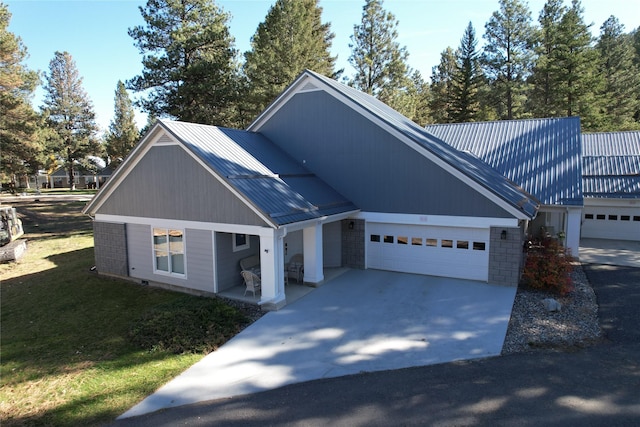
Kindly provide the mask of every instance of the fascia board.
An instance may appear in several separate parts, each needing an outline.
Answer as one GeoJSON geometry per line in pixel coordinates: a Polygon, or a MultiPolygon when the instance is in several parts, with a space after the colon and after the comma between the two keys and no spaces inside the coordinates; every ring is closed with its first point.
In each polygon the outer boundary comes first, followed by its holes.
{"type": "Polygon", "coordinates": [[[356,102],[325,83],[305,72],[293,83],[249,126],[248,130],[258,132],[265,123],[296,94],[305,91],[300,89],[304,87],[305,83],[312,79],[315,84],[330,95],[342,102],[387,132],[437,165],[493,202],[518,219],[527,220],[532,218],[506,201],[495,193],[443,160],[402,133],[385,121],[356,102]]]}

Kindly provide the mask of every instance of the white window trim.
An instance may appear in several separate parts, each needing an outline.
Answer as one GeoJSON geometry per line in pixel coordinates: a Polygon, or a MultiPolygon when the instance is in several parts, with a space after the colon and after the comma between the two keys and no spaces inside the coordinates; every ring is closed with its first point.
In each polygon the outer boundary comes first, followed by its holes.
{"type": "Polygon", "coordinates": [[[232,236],[232,248],[233,252],[237,252],[243,250],[249,249],[250,247],[250,236],[249,234],[241,233],[233,233],[232,236]],[[246,238],[246,243],[242,245],[237,245],[236,242],[236,236],[238,236],[239,235],[244,235],[246,238]]]}
{"type": "MultiPolygon", "coordinates": [[[[177,227],[155,226],[151,228],[151,242],[152,248],[153,270],[154,274],[182,278],[186,278],[187,270],[186,242],[186,235],[185,230],[177,227]],[[166,271],[157,269],[157,263],[155,246],[154,237],[154,229],[164,229],[167,233],[172,230],[176,230],[182,232],[182,241],[183,249],[182,251],[184,267],[184,273],[180,273],[172,272],[171,263],[171,256],[168,257],[169,271],[166,271]]],[[[169,244],[168,240],[166,244],[169,244]]]]}

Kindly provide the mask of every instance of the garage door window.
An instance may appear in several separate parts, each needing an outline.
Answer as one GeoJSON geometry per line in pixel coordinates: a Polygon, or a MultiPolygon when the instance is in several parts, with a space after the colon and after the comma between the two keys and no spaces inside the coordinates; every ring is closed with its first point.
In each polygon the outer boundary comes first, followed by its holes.
{"type": "Polygon", "coordinates": [[[640,216],[634,216],[633,219],[633,221],[637,221],[636,222],[640,221],[640,216]]]}
{"type": "Polygon", "coordinates": [[[426,240],[426,246],[432,247],[436,247],[438,243],[438,239],[428,238],[426,240]]]}
{"type": "Polygon", "coordinates": [[[630,216],[628,215],[621,215],[620,220],[623,221],[630,221],[630,216]]]}
{"type": "Polygon", "coordinates": [[[477,250],[484,251],[486,247],[486,246],[485,242],[473,242],[473,250],[477,250]]]}
{"type": "Polygon", "coordinates": [[[441,247],[444,248],[453,248],[453,242],[452,240],[444,239],[441,242],[441,247]]]}
{"type": "Polygon", "coordinates": [[[608,218],[610,220],[617,220],[618,218],[618,216],[616,215],[609,215],[608,218]]]}
{"type": "Polygon", "coordinates": [[[464,241],[458,240],[457,243],[456,247],[459,249],[468,249],[469,247],[469,243],[468,241],[464,241]]]}
{"type": "Polygon", "coordinates": [[[370,234],[370,241],[373,242],[380,242],[380,235],[376,235],[372,234],[371,236],[370,234]]]}
{"type": "Polygon", "coordinates": [[[605,220],[606,216],[603,214],[598,214],[596,217],[597,220],[605,220]]]}
{"type": "Polygon", "coordinates": [[[422,238],[418,237],[412,237],[412,245],[417,246],[422,246],[422,238]]]}
{"type": "Polygon", "coordinates": [[[389,235],[385,235],[384,238],[384,243],[394,243],[394,236],[389,235]]]}
{"type": "Polygon", "coordinates": [[[403,245],[407,245],[408,243],[408,237],[404,236],[398,236],[397,241],[397,243],[403,245]]]}
{"type": "Polygon", "coordinates": [[[592,214],[585,214],[585,219],[594,219],[594,215],[592,214]]]}

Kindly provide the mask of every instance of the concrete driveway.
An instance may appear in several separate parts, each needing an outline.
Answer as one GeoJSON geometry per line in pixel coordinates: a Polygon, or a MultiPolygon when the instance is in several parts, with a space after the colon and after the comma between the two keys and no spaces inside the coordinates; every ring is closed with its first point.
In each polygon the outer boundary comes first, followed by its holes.
{"type": "Polygon", "coordinates": [[[579,258],[582,263],[612,265],[640,268],[640,242],[634,241],[583,238],[580,241],[579,258]]]}
{"type": "Polygon", "coordinates": [[[216,351],[207,356],[124,414],[120,418],[136,416],[165,408],[258,392],[305,381],[353,374],[443,363],[456,360],[481,358],[500,354],[510,316],[516,289],[477,282],[371,270],[350,270],[279,311],[268,313],[216,351]]]}

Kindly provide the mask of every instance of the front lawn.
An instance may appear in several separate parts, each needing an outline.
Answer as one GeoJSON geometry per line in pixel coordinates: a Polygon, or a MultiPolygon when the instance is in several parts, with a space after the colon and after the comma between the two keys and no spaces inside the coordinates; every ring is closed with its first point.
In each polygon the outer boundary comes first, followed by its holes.
{"type": "MultiPolygon", "coordinates": [[[[156,345],[149,349],[142,348],[131,334],[144,329],[145,317],[162,310],[179,312],[190,306],[189,300],[202,312],[203,298],[143,286],[130,282],[101,277],[90,270],[94,263],[91,222],[79,213],[84,203],[73,202],[39,203],[19,202],[14,205],[22,216],[28,244],[27,254],[18,262],[0,265],[1,321],[0,413],[2,426],[23,425],[96,425],[112,420],[202,357],[204,352],[188,352],[176,354],[165,347],[156,345]]],[[[247,319],[235,312],[223,320],[228,327],[230,317],[235,322],[227,331],[238,332],[247,319]]],[[[203,305],[224,305],[219,299],[208,299],[203,305]]],[[[221,310],[207,310],[214,317],[221,312],[230,314],[226,306],[221,310]]],[[[217,318],[203,320],[215,325],[217,318]]]]}

